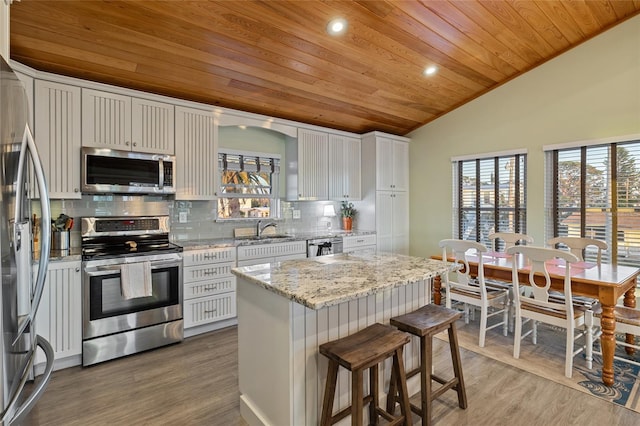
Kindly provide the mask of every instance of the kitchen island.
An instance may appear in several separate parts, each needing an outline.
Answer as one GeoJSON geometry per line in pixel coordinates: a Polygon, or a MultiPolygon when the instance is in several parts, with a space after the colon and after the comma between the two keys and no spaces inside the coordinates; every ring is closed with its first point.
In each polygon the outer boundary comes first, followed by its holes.
{"type": "MultiPolygon", "coordinates": [[[[319,424],[328,360],[318,354],[318,348],[322,343],[346,336],[377,322],[388,324],[389,318],[412,311],[430,302],[431,279],[454,268],[453,264],[424,258],[369,252],[343,254],[236,268],[231,271],[237,276],[239,379],[241,416],[251,425],[315,425],[319,424]]],[[[344,369],[340,369],[334,407],[336,411],[350,405],[350,375],[344,369]]],[[[419,350],[418,341],[413,341],[405,347],[405,368],[410,369],[417,366],[419,350]]],[[[390,361],[382,365],[380,376],[381,395],[385,395],[390,373],[390,361]]],[[[417,375],[408,383],[410,394],[420,389],[417,375]]]]}

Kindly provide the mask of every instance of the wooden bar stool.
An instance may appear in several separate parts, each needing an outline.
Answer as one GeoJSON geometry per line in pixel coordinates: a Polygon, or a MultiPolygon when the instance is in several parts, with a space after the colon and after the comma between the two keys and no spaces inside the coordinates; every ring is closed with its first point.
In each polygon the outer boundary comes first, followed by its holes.
{"type": "MultiPolygon", "coordinates": [[[[422,417],[422,425],[431,425],[432,401],[450,389],[457,390],[459,407],[465,409],[467,405],[460,355],[455,326],[455,321],[462,317],[462,313],[442,306],[430,304],[408,314],[391,318],[389,323],[401,330],[414,335],[420,337],[420,366],[405,374],[407,379],[419,373],[421,374],[421,408],[411,404],[411,409],[422,417]],[[432,339],[434,335],[448,328],[449,341],[455,377],[448,381],[432,374],[432,339]],[[432,389],[432,379],[442,385],[437,390],[432,389]]],[[[393,371],[387,402],[387,411],[391,413],[395,412],[395,405],[398,399],[393,371]]]]}
{"type": "Polygon", "coordinates": [[[321,417],[321,426],[332,425],[351,414],[352,420],[351,425],[361,425],[363,421],[363,407],[369,402],[369,410],[370,424],[378,424],[378,416],[382,416],[393,425],[403,424],[411,425],[411,413],[408,396],[402,353],[404,345],[410,341],[410,336],[388,325],[376,323],[352,335],[336,340],[322,344],[318,351],[329,359],[329,363],[321,417]],[[395,418],[378,406],[378,364],[389,357],[393,357],[392,375],[398,391],[402,416],[395,418]],[[352,398],[350,406],[333,415],[333,406],[339,365],[352,372],[352,398]],[[370,378],[369,394],[363,397],[363,372],[369,368],[370,378]]]}

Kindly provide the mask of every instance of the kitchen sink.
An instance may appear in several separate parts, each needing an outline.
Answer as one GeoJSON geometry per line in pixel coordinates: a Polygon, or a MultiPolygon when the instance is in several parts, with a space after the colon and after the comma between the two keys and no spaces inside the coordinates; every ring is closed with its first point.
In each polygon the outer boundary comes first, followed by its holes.
{"type": "Polygon", "coordinates": [[[265,240],[280,239],[293,238],[293,236],[285,234],[266,234],[268,235],[256,236],[240,237],[236,239],[245,240],[258,241],[265,240]]]}

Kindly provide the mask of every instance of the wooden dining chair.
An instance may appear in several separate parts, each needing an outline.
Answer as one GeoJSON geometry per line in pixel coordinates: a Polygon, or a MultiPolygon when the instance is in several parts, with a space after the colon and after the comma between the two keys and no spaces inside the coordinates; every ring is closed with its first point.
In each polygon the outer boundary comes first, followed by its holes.
{"type": "Polygon", "coordinates": [[[604,241],[590,238],[574,237],[569,237],[565,236],[563,237],[556,237],[547,241],[547,245],[553,248],[562,248],[560,246],[564,246],[577,257],[580,262],[585,260],[585,254],[587,247],[593,246],[597,248],[596,261],[599,266],[602,260],[602,252],[608,250],[608,244],[604,241]]]}
{"type": "Polygon", "coordinates": [[[521,233],[505,232],[494,232],[496,233],[489,234],[487,238],[491,241],[492,247],[493,252],[507,251],[505,250],[515,245],[522,244],[530,245],[534,243],[534,238],[526,234],[521,233]],[[504,246],[500,251],[500,239],[503,242],[504,246]]]}
{"type": "Polygon", "coordinates": [[[566,329],[565,374],[568,378],[572,378],[573,360],[574,356],[584,350],[586,354],[587,366],[591,369],[592,354],[593,330],[585,321],[586,308],[582,305],[573,304],[571,284],[571,263],[577,262],[578,258],[567,251],[533,246],[513,246],[506,251],[514,256],[519,254],[524,257],[523,262],[519,262],[514,258],[513,262],[512,277],[514,288],[515,322],[514,349],[513,358],[519,358],[522,339],[532,334],[533,343],[537,345],[537,325],[538,321],[566,329]],[[551,283],[548,269],[550,265],[546,262],[560,259],[564,261],[563,267],[558,267],[564,271],[564,299],[559,301],[549,297],[551,283]],[[530,286],[532,293],[531,297],[523,297],[520,288],[526,283],[520,283],[518,266],[526,265],[530,268],[526,285],[530,286]],[[574,345],[575,339],[585,336],[585,345],[574,351],[574,345]],[[522,330],[523,324],[528,322],[532,323],[532,328],[523,335],[522,330]],[[578,328],[583,330],[576,335],[578,328]]]}
{"type": "Polygon", "coordinates": [[[455,262],[462,264],[464,268],[453,273],[456,279],[451,279],[448,274],[444,275],[446,295],[446,307],[450,309],[454,300],[464,304],[465,322],[469,322],[468,305],[480,307],[480,319],[479,346],[484,348],[486,331],[503,325],[503,334],[507,337],[508,329],[509,297],[507,289],[487,288],[485,281],[482,254],[487,252],[487,248],[482,244],[474,241],[451,239],[440,240],[439,246],[443,249],[442,259],[449,259],[453,256],[455,262]],[[475,279],[470,276],[470,272],[468,256],[478,257],[478,271],[475,279]],[[488,319],[501,314],[503,320],[488,327],[488,319]]]}
{"type": "MultiPolygon", "coordinates": [[[[602,261],[602,252],[608,249],[608,244],[604,241],[588,238],[563,236],[565,237],[556,237],[547,241],[547,244],[552,248],[557,248],[562,249],[563,247],[567,249],[578,258],[579,261],[584,261],[587,247],[593,246],[597,248],[596,261],[599,266],[602,261]]],[[[574,303],[579,303],[584,305],[588,308],[591,308],[597,305],[599,299],[579,296],[574,298],[574,303]]],[[[562,296],[557,294],[553,297],[560,297],[562,296]]]]}

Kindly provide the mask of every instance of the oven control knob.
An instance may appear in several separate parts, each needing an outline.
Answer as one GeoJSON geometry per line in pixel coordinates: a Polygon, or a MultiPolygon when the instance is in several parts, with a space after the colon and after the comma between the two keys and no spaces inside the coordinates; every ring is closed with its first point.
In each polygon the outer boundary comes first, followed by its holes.
{"type": "Polygon", "coordinates": [[[137,243],[134,241],[128,241],[124,244],[128,244],[131,251],[133,251],[137,250],[137,243]]]}

